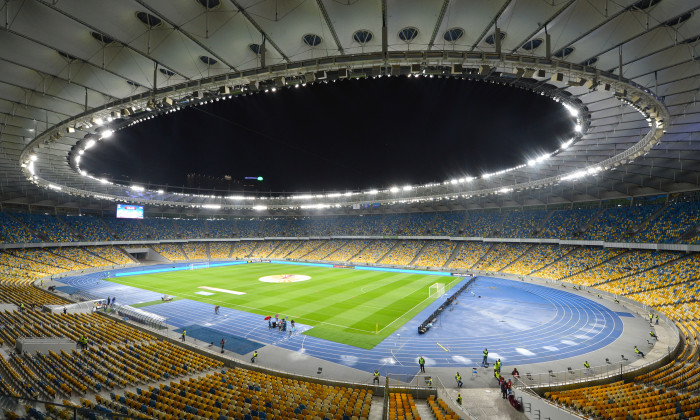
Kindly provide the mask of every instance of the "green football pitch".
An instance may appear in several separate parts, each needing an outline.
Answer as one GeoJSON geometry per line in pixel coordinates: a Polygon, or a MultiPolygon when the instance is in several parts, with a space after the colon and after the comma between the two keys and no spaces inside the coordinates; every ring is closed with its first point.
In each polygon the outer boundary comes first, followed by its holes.
{"type": "Polygon", "coordinates": [[[305,334],[370,350],[435,300],[429,297],[429,286],[436,283],[445,283],[446,288],[455,278],[442,276],[295,265],[257,263],[111,278],[107,279],[113,282],[149,290],[181,298],[186,298],[267,316],[277,314],[293,319],[300,323],[313,326],[305,334]],[[268,276],[282,282],[264,282],[259,279],[268,276]],[[298,276],[309,276],[307,280],[290,282],[298,276]],[[201,295],[201,291],[212,295],[201,295]],[[244,294],[231,294],[237,291],[244,294]]]}

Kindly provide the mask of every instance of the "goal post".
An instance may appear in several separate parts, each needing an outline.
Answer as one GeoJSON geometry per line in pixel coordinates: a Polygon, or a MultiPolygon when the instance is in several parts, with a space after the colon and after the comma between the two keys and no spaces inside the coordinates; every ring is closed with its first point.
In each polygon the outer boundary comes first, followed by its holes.
{"type": "Polygon", "coordinates": [[[196,263],[192,263],[189,265],[189,269],[192,270],[203,268],[209,268],[209,262],[194,262],[196,263]]]}
{"type": "Polygon", "coordinates": [[[429,298],[436,298],[443,295],[445,292],[445,284],[443,283],[435,283],[429,287],[429,298]]]}

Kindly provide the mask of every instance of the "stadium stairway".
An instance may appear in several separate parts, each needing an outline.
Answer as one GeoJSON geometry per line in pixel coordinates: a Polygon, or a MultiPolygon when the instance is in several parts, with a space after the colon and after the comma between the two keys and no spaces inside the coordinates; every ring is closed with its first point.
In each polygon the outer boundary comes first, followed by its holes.
{"type": "Polygon", "coordinates": [[[23,222],[20,218],[16,217],[11,213],[7,212],[9,213],[5,213],[8,217],[21,226],[27,231],[37,238],[39,238],[44,242],[51,242],[49,241],[48,241],[45,235],[32,228],[23,222]]]}
{"type": "Polygon", "coordinates": [[[268,258],[281,246],[283,242],[282,241],[278,241],[275,245],[266,256],[266,258],[268,258]]]}
{"type": "MultiPolygon", "coordinates": [[[[692,254],[688,254],[678,258],[667,261],[661,264],[650,267],[644,270],[638,271],[634,271],[628,275],[624,276],[614,279],[607,279],[603,281],[592,284],[591,287],[597,287],[601,285],[615,281],[619,281],[637,276],[640,274],[648,271],[657,269],[664,266],[677,263],[682,260],[688,258],[692,256],[692,254]]],[[[647,289],[644,292],[649,291],[660,289],[667,288],[674,285],[697,281],[695,280],[690,280],[683,282],[668,284],[653,288],[647,289]]],[[[612,258],[614,259],[618,257],[612,258]]]]}
{"type": "Polygon", "coordinates": [[[547,264],[536,270],[528,274],[530,276],[537,276],[536,272],[537,273],[546,269],[552,265],[558,263],[561,259],[566,258],[572,253],[575,252],[576,248],[572,247],[569,251],[562,255],[558,258],[554,259],[547,264]]]}
{"type": "Polygon", "coordinates": [[[113,238],[117,238],[117,236],[114,230],[110,228],[110,226],[106,223],[102,217],[99,217],[98,219],[101,224],[104,228],[112,237],[113,238]]]}
{"type": "Polygon", "coordinates": [[[478,267],[483,260],[492,252],[497,245],[497,243],[492,243],[489,247],[489,248],[470,268],[478,267]]]}
{"type": "Polygon", "coordinates": [[[668,201],[653,213],[646,218],[637,226],[632,228],[632,232],[631,236],[634,236],[641,232],[645,230],[648,225],[661,214],[666,211],[667,208],[674,203],[668,201]]]}
{"type": "MultiPolygon", "coordinates": [[[[306,257],[306,256],[315,252],[320,248],[324,246],[327,242],[328,241],[322,240],[320,241],[318,241],[318,246],[313,247],[313,249],[305,254],[298,257],[302,259],[306,257]]],[[[302,243],[301,242],[300,247],[304,244],[302,243]]]]}
{"type": "Polygon", "coordinates": [[[426,400],[416,400],[416,408],[419,415],[422,420],[431,419],[435,419],[436,417],[433,413],[428,404],[426,400]]]}
{"type": "Polygon", "coordinates": [[[71,233],[72,236],[81,240],[85,240],[85,237],[73,227],[62,218],[58,216],[55,216],[56,220],[71,233]]]}
{"type": "Polygon", "coordinates": [[[384,396],[373,396],[371,405],[369,413],[368,420],[383,420],[383,414],[384,396]]]}
{"type": "Polygon", "coordinates": [[[392,247],[380,258],[374,263],[380,264],[388,255],[391,255],[395,248],[398,247],[401,242],[402,241],[396,241],[392,247]]]}
{"type": "Polygon", "coordinates": [[[571,278],[577,275],[590,270],[594,268],[602,265],[611,261],[620,256],[625,254],[630,251],[628,250],[613,256],[607,259],[601,261],[597,264],[592,265],[588,266],[585,266],[585,268],[579,271],[575,272],[568,276],[560,278],[559,280],[562,281],[566,281],[571,278]]]}
{"type": "Polygon", "coordinates": [[[509,263],[501,268],[500,269],[499,271],[503,272],[504,271],[510,267],[510,266],[519,261],[530,253],[530,252],[536,245],[533,244],[524,252],[518,256],[509,263]]]}
{"type": "Polygon", "coordinates": [[[678,238],[675,242],[678,243],[686,243],[691,242],[690,240],[695,237],[700,233],[700,224],[696,224],[690,228],[685,232],[681,235],[678,238]]]}
{"type": "Polygon", "coordinates": [[[368,241],[361,249],[349,258],[348,257],[348,261],[351,261],[359,255],[361,255],[362,252],[370,246],[370,242],[368,241]]]}
{"type": "Polygon", "coordinates": [[[596,213],[593,217],[592,217],[585,223],[576,230],[576,233],[581,234],[585,233],[591,225],[595,224],[603,213],[604,213],[605,209],[601,207],[596,213]]]}
{"type": "Polygon", "coordinates": [[[415,256],[409,263],[408,265],[410,266],[414,266],[416,261],[418,261],[423,255],[425,253],[429,243],[429,241],[423,241],[423,244],[420,250],[415,256]]]}
{"type": "Polygon", "coordinates": [[[453,260],[458,256],[461,251],[464,244],[463,242],[458,242],[451,254],[443,266],[444,267],[449,267],[453,260]]]}
{"type": "Polygon", "coordinates": [[[555,210],[550,210],[547,214],[542,220],[535,228],[532,236],[535,237],[539,237],[547,225],[550,220],[554,215],[555,214],[555,210]]]}

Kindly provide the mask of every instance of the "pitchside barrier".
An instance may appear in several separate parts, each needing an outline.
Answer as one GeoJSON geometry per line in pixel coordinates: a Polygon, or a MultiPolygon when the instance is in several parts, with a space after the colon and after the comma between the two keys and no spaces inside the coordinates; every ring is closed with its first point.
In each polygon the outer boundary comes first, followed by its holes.
{"type": "MultiPolygon", "coordinates": [[[[451,296],[421,324],[418,328],[418,333],[423,334],[427,332],[430,328],[437,320],[439,316],[456,298],[460,294],[467,290],[474,282],[476,278],[471,278],[468,282],[463,285],[460,289],[451,296]]],[[[457,281],[461,281],[463,279],[457,279],[450,282],[450,285],[457,281]]],[[[437,283],[432,286],[439,285],[441,283],[437,283]]]]}

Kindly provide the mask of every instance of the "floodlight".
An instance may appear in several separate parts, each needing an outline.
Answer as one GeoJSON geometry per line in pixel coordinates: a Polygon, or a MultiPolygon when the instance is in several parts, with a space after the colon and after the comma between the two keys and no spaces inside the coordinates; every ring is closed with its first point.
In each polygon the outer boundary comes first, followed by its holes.
{"type": "Polygon", "coordinates": [[[101,132],[102,138],[108,138],[112,136],[114,132],[113,130],[109,129],[108,129],[101,132]]]}
{"type": "Polygon", "coordinates": [[[399,188],[394,186],[395,187],[392,187],[390,188],[390,192],[395,193],[399,191],[400,190],[399,188]]]}
{"type": "Polygon", "coordinates": [[[566,103],[563,103],[564,106],[569,112],[572,117],[578,117],[579,115],[579,113],[577,109],[571,105],[566,103]]]}

